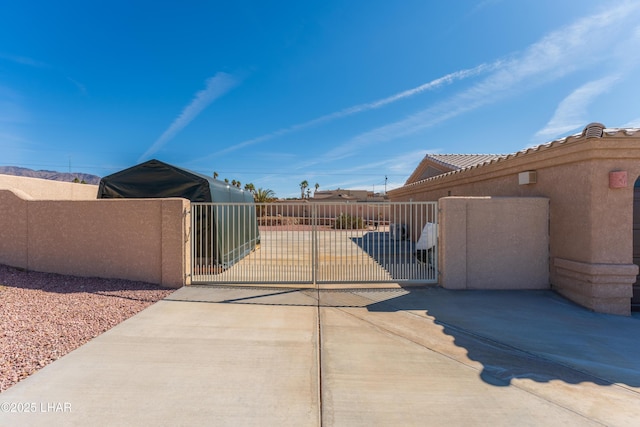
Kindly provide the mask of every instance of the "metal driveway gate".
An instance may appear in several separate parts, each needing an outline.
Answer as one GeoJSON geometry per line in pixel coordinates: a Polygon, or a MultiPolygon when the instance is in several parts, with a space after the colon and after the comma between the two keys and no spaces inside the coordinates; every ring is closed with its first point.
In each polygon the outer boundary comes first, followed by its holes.
{"type": "Polygon", "coordinates": [[[191,273],[193,284],[215,283],[236,284],[321,284],[406,282],[437,283],[437,202],[377,203],[357,203],[313,202],[279,203],[265,204],[219,203],[192,203],[191,273]]]}

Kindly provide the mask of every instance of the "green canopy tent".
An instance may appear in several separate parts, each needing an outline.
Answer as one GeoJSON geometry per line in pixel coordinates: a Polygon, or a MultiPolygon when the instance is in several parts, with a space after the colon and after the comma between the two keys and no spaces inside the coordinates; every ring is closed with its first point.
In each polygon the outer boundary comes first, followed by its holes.
{"type": "Polygon", "coordinates": [[[194,220],[193,246],[195,250],[194,256],[224,268],[228,268],[255,249],[260,240],[253,194],[210,177],[165,163],[154,159],[102,178],[99,185],[98,199],[125,198],[163,198],[176,197],[185,198],[193,202],[214,203],[192,209],[194,220]]]}

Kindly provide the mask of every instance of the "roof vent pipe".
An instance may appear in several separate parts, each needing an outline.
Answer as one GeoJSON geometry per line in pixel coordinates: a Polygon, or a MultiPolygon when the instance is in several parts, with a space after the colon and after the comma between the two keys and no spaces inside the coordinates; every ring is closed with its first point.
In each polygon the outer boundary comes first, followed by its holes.
{"type": "Polygon", "coordinates": [[[583,135],[587,138],[601,138],[603,134],[603,131],[605,127],[603,124],[599,123],[591,123],[587,125],[583,131],[583,135]]]}

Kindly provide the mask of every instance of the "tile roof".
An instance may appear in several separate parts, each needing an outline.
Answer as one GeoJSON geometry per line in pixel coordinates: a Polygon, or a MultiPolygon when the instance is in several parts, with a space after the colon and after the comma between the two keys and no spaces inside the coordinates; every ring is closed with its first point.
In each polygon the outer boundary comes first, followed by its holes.
{"type": "Polygon", "coordinates": [[[492,161],[504,156],[506,155],[488,154],[427,154],[425,157],[454,169],[461,169],[492,161]]]}
{"type": "MultiPolygon", "coordinates": [[[[601,138],[626,136],[640,138],[640,128],[607,128],[603,125],[598,123],[591,123],[585,127],[582,132],[565,137],[532,147],[507,155],[496,155],[491,159],[462,167],[458,167],[445,161],[441,161],[444,165],[457,168],[452,171],[428,178],[405,184],[406,188],[412,186],[428,181],[436,180],[443,177],[463,172],[467,170],[481,167],[486,165],[505,161],[512,158],[524,156],[528,154],[549,149],[571,143],[576,139],[589,138],[601,138]]],[[[455,162],[455,157],[476,156],[479,158],[486,155],[426,155],[431,158],[452,156],[455,162]]]]}
{"type": "Polygon", "coordinates": [[[472,166],[489,162],[502,156],[493,154],[427,154],[406,181],[405,185],[423,181],[430,178],[444,174],[448,172],[466,168],[472,166]],[[434,168],[429,165],[439,165],[442,169],[436,167],[434,168]]]}

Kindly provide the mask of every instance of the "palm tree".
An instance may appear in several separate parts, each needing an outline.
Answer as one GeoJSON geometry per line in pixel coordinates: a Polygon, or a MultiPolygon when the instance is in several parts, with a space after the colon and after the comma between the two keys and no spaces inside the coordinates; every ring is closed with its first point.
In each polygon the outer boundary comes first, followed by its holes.
{"type": "Polygon", "coordinates": [[[272,202],[275,198],[275,194],[273,190],[267,189],[258,188],[253,195],[255,203],[257,204],[256,208],[258,217],[263,217],[266,213],[266,208],[265,204],[272,202]]]}
{"type": "Polygon", "coordinates": [[[301,198],[304,199],[305,191],[305,190],[309,185],[307,180],[303,180],[299,185],[301,189],[301,198]]]}
{"type": "Polygon", "coordinates": [[[317,192],[320,186],[320,184],[316,182],[315,185],[315,192],[317,192]]]}
{"type": "Polygon", "coordinates": [[[246,183],[244,187],[245,190],[251,192],[253,194],[255,194],[255,187],[253,183],[246,183]]]}
{"type": "Polygon", "coordinates": [[[254,201],[257,203],[267,203],[272,202],[275,198],[275,194],[273,190],[269,189],[258,188],[254,193],[254,201]]]}
{"type": "Polygon", "coordinates": [[[213,174],[213,178],[216,179],[217,179],[219,175],[217,171],[216,173],[214,170],[213,174]]]}

